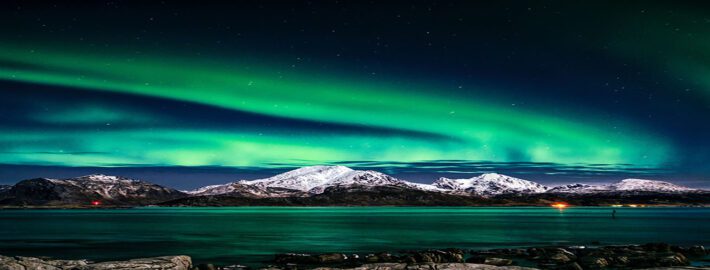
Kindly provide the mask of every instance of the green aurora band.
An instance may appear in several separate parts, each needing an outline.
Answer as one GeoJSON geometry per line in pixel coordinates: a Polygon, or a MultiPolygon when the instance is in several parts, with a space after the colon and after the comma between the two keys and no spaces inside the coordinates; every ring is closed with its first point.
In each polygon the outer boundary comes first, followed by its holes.
{"type": "MultiPolygon", "coordinates": [[[[440,93],[431,85],[406,86],[383,82],[360,81],[323,74],[313,75],[305,71],[287,73],[255,68],[260,65],[167,56],[126,57],[118,53],[81,53],[69,50],[32,49],[1,45],[0,61],[11,65],[0,65],[0,79],[22,82],[158,97],[284,118],[401,130],[434,135],[435,138],[400,135],[334,134],[323,131],[292,133],[285,131],[258,133],[241,130],[236,120],[235,129],[153,128],[149,126],[117,130],[105,129],[85,132],[17,130],[0,134],[0,142],[14,147],[0,156],[0,163],[78,166],[171,165],[188,166],[268,166],[272,163],[317,164],[356,160],[411,162],[433,160],[516,161],[599,164],[630,164],[653,167],[662,165],[672,154],[672,146],[662,138],[630,123],[622,123],[618,130],[606,129],[611,125],[594,120],[594,115],[560,115],[522,109],[505,104],[440,93]]],[[[56,123],[100,123],[126,120],[141,123],[164,120],[136,112],[97,108],[70,108],[59,114],[34,116],[41,120],[56,123]]],[[[480,89],[481,97],[496,89],[480,89]]]]}

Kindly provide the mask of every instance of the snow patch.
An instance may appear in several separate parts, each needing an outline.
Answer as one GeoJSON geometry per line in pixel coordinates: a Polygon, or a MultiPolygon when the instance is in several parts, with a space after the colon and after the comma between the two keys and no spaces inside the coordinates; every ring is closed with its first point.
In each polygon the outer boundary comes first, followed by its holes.
{"type": "Polygon", "coordinates": [[[485,196],[496,195],[508,193],[541,193],[547,191],[548,187],[534,182],[513,177],[496,173],[489,173],[467,179],[451,179],[443,177],[434,182],[433,186],[446,190],[450,190],[456,192],[462,192],[485,196]]]}
{"type": "Polygon", "coordinates": [[[688,192],[697,190],[694,189],[678,185],[663,181],[656,180],[636,179],[625,179],[616,183],[604,185],[573,184],[558,186],[550,189],[548,192],[553,193],[591,193],[614,192],[627,191],[631,192],[635,191],[658,192],[688,192]]]}
{"type": "MultiPolygon", "coordinates": [[[[247,181],[243,180],[222,185],[213,185],[200,188],[189,193],[195,195],[216,195],[230,193],[237,191],[247,191],[253,195],[270,196],[269,188],[274,188],[290,190],[313,194],[318,194],[324,192],[328,187],[343,186],[362,186],[369,187],[394,185],[426,190],[440,190],[430,185],[407,182],[376,171],[368,170],[364,171],[360,170],[356,170],[343,166],[309,166],[290,171],[267,178],[247,181]],[[248,188],[255,188],[257,189],[245,190],[248,188]]],[[[286,195],[282,191],[279,195],[286,195]]]]}

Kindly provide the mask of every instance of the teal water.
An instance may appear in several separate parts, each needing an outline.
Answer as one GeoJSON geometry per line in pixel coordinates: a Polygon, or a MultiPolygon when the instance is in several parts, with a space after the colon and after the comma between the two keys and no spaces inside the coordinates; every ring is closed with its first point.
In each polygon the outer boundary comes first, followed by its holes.
{"type": "Polygon", "coordinates": [[[710,244],[710,208],[618,208],[617,219],[611,219],[611,208],[568,208],[563,211],[544,207],[469,208],[449,207],[307,207],[159,208],[148,207],[131,209],[82,210],[0,210],[0,255],[49,256],[59,258],[86,258],[94,260],[106,260],[153,256],[184,254],[192,256],[195,262],[256,264],[269,259],[276,253],[295,252],[338,252],[355,253],[450,247],[473,248],[518,247],[557,244],[569,245],[620,244],[655,242],[667,242],[675,244],[710,244]]]}

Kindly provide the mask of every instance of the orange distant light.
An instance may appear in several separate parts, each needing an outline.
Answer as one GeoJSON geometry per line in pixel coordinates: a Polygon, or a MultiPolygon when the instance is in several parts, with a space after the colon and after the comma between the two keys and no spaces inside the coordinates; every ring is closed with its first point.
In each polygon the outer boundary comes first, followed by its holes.
{"type": "Polygon", "coordinates": [[[99,201],[92,201],[91,204],[95,206],[97,206],[101,204],[101,202],[99,201]]]}
{"type": "Polygon", "coordinates": [[[569,206],[567,203],[559,202],[551,204],[552,207],[556,208],[561,209],[565,208],[569,206]]]}

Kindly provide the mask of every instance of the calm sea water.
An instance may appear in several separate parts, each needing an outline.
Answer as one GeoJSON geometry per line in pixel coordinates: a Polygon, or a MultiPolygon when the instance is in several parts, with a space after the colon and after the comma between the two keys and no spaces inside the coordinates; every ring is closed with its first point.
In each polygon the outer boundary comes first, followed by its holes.
{"type": "Polygon", "coordinates": [[[192,256],[195,262],[256,264],[269,259],[276,253],[295,252],[340,252],[353,253],[451,247],[466,248],[489,248],[530,246],[555,244],[572,245],[589,245],[598,241],[602,244],[624,244],[660,241],[678,244],[699,244],[710,245],[710,208],[618,208],[617,219],[611,219],[611,208],[569,208],[562,211],[551,208],[522,207],[518,208],[398,207],[307,207],[161,208],[146,208],[111,210],[0,210],[0,255],[49,256],[59,258],[86,258],[94,260],[106,260],[153,256],[184,254],[192,256]]]}

